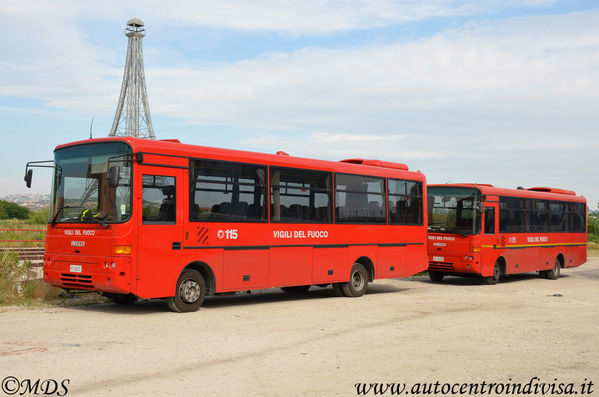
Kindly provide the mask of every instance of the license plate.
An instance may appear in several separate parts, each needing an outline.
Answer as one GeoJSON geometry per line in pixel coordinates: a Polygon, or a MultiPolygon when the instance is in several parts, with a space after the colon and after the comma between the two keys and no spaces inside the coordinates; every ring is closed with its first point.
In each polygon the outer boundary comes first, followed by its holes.
{"type": "Polygon", "coordinates": [[[81,273],[82,271],[82,266],[80,265],[70,265],[70,272],[77,273],[81,273]]]}
{"type": "Polygon", "coordinates": [[[439,262],[443,262],[444,261],[444,257],[440,256],[433,256],[433,261],[439,262]]]}

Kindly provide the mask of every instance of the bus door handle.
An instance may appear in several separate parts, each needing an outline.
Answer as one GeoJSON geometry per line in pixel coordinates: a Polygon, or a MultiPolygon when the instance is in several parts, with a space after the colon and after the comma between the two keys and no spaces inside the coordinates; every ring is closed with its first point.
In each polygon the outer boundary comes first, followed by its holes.
{"type": "Polygon", "coordinates": [[[173,242],[172,245],[172,249],[175,250],[180,250],[181,248],[181,242],[173,242]]]}

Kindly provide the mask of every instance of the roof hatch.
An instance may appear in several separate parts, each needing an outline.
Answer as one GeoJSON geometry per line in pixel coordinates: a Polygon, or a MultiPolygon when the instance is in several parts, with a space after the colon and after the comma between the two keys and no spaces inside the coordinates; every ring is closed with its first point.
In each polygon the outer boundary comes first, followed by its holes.
{"type": "Polygon", "coordinates": [[[560,194],[569,195],[577,195],[574,191],[562,189],[547,187],[532,187],[525,190],[533,191],[544,192],[560,194]]]}
{"type": "Polygon", "coordinates": [[[368,159],[347,159],[345,160],[341,160],[341,162],[348,163],[365,165],[372,166],[387,168],[403,170],[410,170],[406,164],[378,160],[368,159]]]}

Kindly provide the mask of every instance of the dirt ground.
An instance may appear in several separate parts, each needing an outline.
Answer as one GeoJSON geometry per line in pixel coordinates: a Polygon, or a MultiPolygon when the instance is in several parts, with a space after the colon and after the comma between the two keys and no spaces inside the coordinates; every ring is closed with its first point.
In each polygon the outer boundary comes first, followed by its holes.
{"type": "Polygon", "coordinates": [[[494,286],[481,285],[478,279],[448,278],[441,284],[433,284],[425,277],[375,281],[362,298],[336,297],[332,290],[315,287],[304,297],[292,297],[274,289],[248,295],[209,298],[197,313],[177,314],[169,312],[163,301],[145,301],[126,308],[104,303],[90,306],[0,309],[0,378],[10,388],[15,379],[52,379],[60,383],[67,378],[68,395],[104,395],[279,396],[355,396],[358,382],[407,382],[409,387],[418,382],[528,382],[535,376],[546,382],[599,383],[599,256],[593,256],[583,267],[565,270],[558,281],[542,279],[533,273],[511,277],[494,286]]]}

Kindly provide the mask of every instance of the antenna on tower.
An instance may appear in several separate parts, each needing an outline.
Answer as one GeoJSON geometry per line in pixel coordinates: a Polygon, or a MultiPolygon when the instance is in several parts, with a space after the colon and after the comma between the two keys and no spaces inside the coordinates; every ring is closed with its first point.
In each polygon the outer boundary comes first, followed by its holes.
{"type": "Polygon", "coordinates": [[[143,60],[142,39],[145,35],[144,22],[137,18],[133,18],[127,22],[126,35],[128,39],[126,62],[119,100],[109,136],[127,136],[152,139],[156,139],[151,120],[149,105],[147,97],[143,60]]]}

